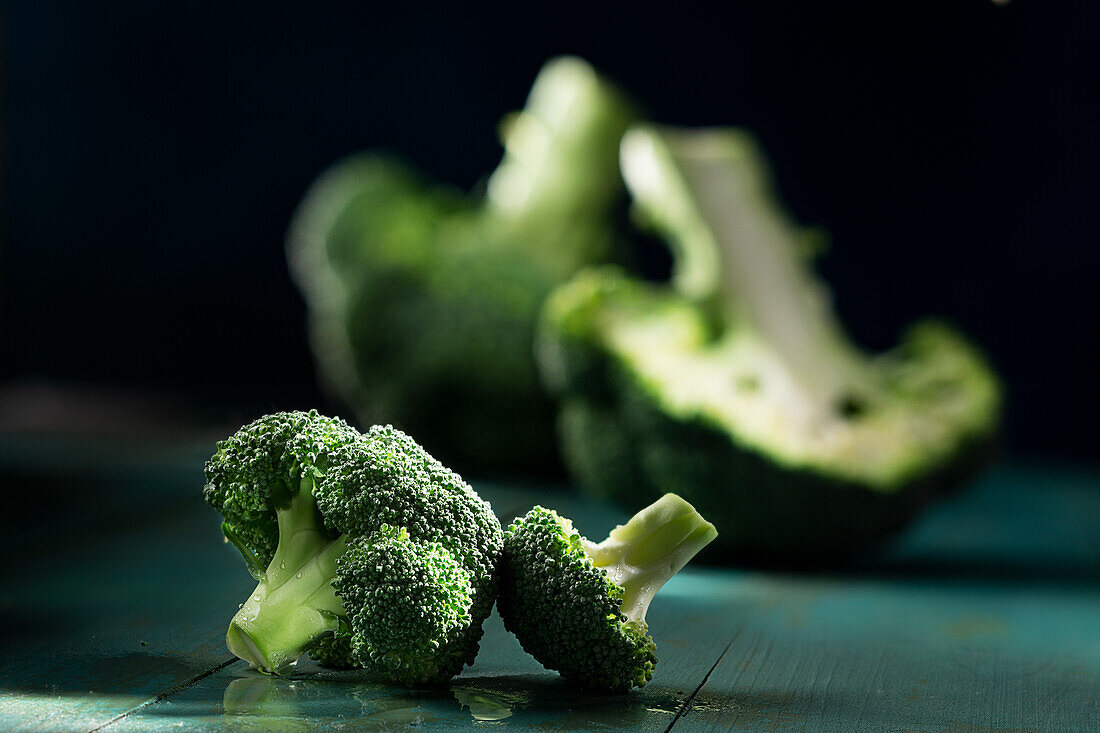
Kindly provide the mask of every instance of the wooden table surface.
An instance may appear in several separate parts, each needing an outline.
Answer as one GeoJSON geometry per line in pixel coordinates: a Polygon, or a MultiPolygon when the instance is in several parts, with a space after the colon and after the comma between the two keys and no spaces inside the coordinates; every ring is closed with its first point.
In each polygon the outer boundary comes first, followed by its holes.
{"type": "MultiPolygon", "coordinates": [[[[196,451],[135,453],[123,461],[86,461],[51,482],[26,481],[33,491],[58,493],[56,503],[76,506],[48,525],[12,522],[0,543],[6,558],[0,601],[0,730],[131,731],[163,729],[280,731],[523,728],[559,730],[686,730],[1005,733],[1100,731],[1100,472],[1027,465],[999,466],[965,491],[931,508],[904,534],[855,568],[815,574],[707,567],[686,570],[665,587],[648,612],[660,659],[654,681],[629,695],[595,696],[580,693],[526,655],[493,613],[477,662],[444,689],[421,691],[389,687],[307,665],[293,678],[270,678],[248,670],[223,645],[226,623],[254,585],[235,550],[222,541],[217,515],[199,499],[201,455],[196,451]]],[[[559,490],[477,484],[505,521],[537,501],[572,515],[581,531],[597,536],[625,518],[621,512],[559,490]]],[[[0,448],[0,467],[51,454],[49,446],[6,440],[0,448]]],[[[27,467],[5,473],[8,490],[27,467]]]]}

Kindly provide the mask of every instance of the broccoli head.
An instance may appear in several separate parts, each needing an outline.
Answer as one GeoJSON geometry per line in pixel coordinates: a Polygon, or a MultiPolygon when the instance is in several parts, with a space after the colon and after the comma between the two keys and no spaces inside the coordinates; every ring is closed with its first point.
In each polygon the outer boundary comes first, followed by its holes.
{"type": "Polygon", "coordinates": [[[375,426],[362,435],[341,420],[300,412],[269,415],[245,426],[220,445],[206,467],[205,499],[224,515],[223,533],[240,551],[259,584],[231,621],[226,640],[231,651],[263,672],[281,674],[291,670],[304,652],[328,666],[362,668],[381,679],[413,685],[445,681],[473,661],[496,591],[494,571],[502,546],[502,531],[489,506],[458,475],[442,466],[410,437],[388,426],[375,426]]]}
{"type": "Polygon", "coordinates": [[[544,377],[563,399],[558,421],[566,461],[584,486],[627,503],[668,490],[682,495],[715,521],[723,535],[719,545],[728,557],[795,560],[821,556],[824,550],[847,552],[901,524],[930,494],[960,480],[979,464],[996,431],[1000,402],[999,382],[978,350],[947,325],[930,321],[912,328],[896,350],[868,357],[849,342],[831,310],[827,290],[813,276],[809,263],[814,237],[791,224],[769,190],[764,161],[750,137],[736,130],[681,131],[641,126],[624,135],[621,153],[623,172],[641,219],[669,238],[675,262],[671,286],[638,281],[611,267],[588,269],[551,294],[544,311],[539,348],[544,377]]]}
{"type": "Polygon", "coordinates": [[[587,688],[600,691],[625,692],[636,686],[643,686],[652,678],[657,660],[656,647],[644,618],[656,592],[717,535],[715,528],[682,498],[669,493],[611,532],[606,540],[596,545],[577,533],[570,520],[538,505],[512,523],[505,534],[498,607],[507,629],[517,637],[524,649],[546,667],[587,688]]]}
{"type": "Polygon", "coordinates": [[[535,325],[544,295],[582,266],[616,258],[615,212],[625,206],[617,158],[618,143],[631,117],[630,106],[585,63],[572,57],[551,61],[538,75],[524,110],[502,124],[505,155],[481,193],[465,196],[449,187],[431,184],[398,160],[364,153],[336,164],[312,186],[297,211],[288,236],[288,256],[293,274],[308,304],[311,344],[323,384],[356,411],[362,423],[390,422],[416,435],[436,456],[465,470],[526,471],[555,465],[552,406],[541,389],[532,353],[535,325]]]}

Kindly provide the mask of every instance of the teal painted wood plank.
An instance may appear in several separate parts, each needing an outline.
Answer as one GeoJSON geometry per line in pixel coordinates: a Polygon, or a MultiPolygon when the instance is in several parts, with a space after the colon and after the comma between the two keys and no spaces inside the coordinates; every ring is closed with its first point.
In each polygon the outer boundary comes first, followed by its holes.
{"type": "MultiPolygon", "coordinates": [[[[0,730],[90,730],[123,716],[105,730],[315,729],[323,721],[352,730],[401,727],[537,726],[555,729],[665,729],[782,730],[907,731],[1099,730],[1100,648],[1098,587],[1100,499],[1093,476],[1024,468],[994,472],[974,489],[939,505],[874,563],[841,577],[701,570],[678,577],[663,590],[649,612],[661,660],[654,683],[630,696],[587,696],[561,682],[522,653],[495,617],[489,624],[482,656],[450,688],[433,692],[408,692],[330,673],[288,680],[259,677],[238,662],[217,671],[228,658],[222,639],[225,623],[253,585],[234,550],[221,542],[216,515],[201,503],[187,476],[166,469],[149,489],[165,501],[146,518],[117,524],[110,534],[87,531],[73,535],[73,549],[21,550],[20,573],[0,594],[0,730]]],[[[480,485],[505,521],[539,501],[574,517],[580,530],[595,537],[626,517],[611,507],[559,492],[480,485]]]]}
{"type": "Polygon", "coordinates": [[[920,588],[897,594],[897,588],[841,584],[813,588],[753,587],[761,612],[751,619],[695,699],[677,729],[768,731],[1005,731],[1090,732],[1100,728],[1100,659],[1094,650],[1100,601],[1094,594],[1036,616],[1037,607],[1050,600],[1008,593],[996,602],[975,597],[954,599],[920,588]],[[1029,624],[1066,625],[1055,644],[1038,646],[1027,641],[1046,632],[1029,624]]]}
{"type": "Polygon", "coordinates": [[[846,577],[739,573],[730,581],[754,611],[746,616],[743,631],[678,722],[675,730],[956,732],[961,733],[1100,732],[1100,583],[1100,487],[1089,474],[1026,470],[996,472],[973,489],[942,504],[895,543],[882,560],[846,577]]]}
{"type": "Polygon", "coordinates": [[[1047,585],[1064,581],[1100,582],[1100,475],[1097,471],[1060,469],[1050,465],[1015,464],[996,466],[968,489],[932,505],[914,526],[899,536],[871,566],[910,576],[938,577],[946,580],[962,578],[1004,578],[1047,585]]]}
{"type": "Polygon", "coordinates": [[[21,582],[6,583],[0,602],[0,618],[5,630],[0,652],[0,730],[90,730],[231,658],[212,630],[222,626],[254,584],[224,542],[208,508],[198,500],[180,505],[168,514],[153,512],[143,518],[112,519],[95,539],[83,538],[81,544],[42,562],[29,550],[21,562],[21,582]]]}

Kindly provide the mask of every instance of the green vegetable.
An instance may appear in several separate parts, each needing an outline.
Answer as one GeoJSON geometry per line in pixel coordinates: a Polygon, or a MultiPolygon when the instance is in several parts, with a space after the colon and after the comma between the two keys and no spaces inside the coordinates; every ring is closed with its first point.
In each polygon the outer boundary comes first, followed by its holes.
{"type": "Polygon", "coordinates": [[[502,547],[502,530],[490,507],[456,474],[442,466],[407,435],[390,427],[374,426],[363,436],[341,420],[311,412],[276,413],[254,421],[223,442],[206,466],[205,499],[224,516],[224,536],[238,548],[259,584],[231,621],[226,641],[231,651],[261,671],[278,674],[289,672],[304,652],[330,666],[363,668],[382,679],[414,686],[445,681],[473,661],[496,591],[494,572],[502,547]]]}
{"type": "Polygon", "coordinates": [[[512,523],[505,535],[498,608],[507,629],[516,635],[524,649],[546,667],[559,671],[564,677],[592,690],[622,692],[650,681],[657,661],[655,645],[644,617],[654,596],[691,558],[716,537],[716,529],[682,498],[669,493],[611,532],[607,539],[597,545],[577,534],[570,520],[538,505],[512,523]]]}
{"type": "Polygon", "coordinates": [[[584,265],[608,261],[616,255],[615,213],[625,199],[618,167],[618,143],[631,118],[630,106],[582,60],[566,57],[548,63],[536,80],[524,110],[502,125],[505,156],[482,193],[467,195],[429,183],[400,161],[365,153],[336,164],[313,185],[297,212],[287,240],[291,269],[308,305],[312,346],[322,382],[355,410],[363,424],[389,422],[416,435],[435,455],[466,470],[531,471],[555,465],[552,406],[540,387],[532,353],[535,324],[545,294],[584,265]]]}
{"type": "Polygon", "coordinates": [[[721,549],[727,556],[816,557],[824,550],[849,551],[899,525],[933,492],[962,479],[980,461],[996,430],[1001,399],[999,382],[979,352],[950,327],[929,321],[912,328],[896,350],[872,358],[851,345],[831,310],[827,291],[810,271],[813,237],[795,227],[773,199],[761,154],[745,133],[722,129],[690,131],[639,126],[624,136],[621,155],[624,175],[640,216],[670,240],[676,266],[671,287],[640,282],[613,268],[589,269],[553,293],[544,310],[540,348],[544,377],[564,401],[559,420],[566,462],[585,486],[631,505],[670,490],[682,495],[715,521],[722,533],[721,549]]]}

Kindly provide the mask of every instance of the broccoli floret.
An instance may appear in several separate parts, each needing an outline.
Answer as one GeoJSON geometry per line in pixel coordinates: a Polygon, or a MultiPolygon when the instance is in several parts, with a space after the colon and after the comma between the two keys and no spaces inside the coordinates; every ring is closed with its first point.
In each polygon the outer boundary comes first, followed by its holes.
{"type": "Polygon", "coordinates": [[[407,435],[388,426],[375,426],[362,435],[342,421],[321,416],[314,412],[276,413],[253,422],[222,443],[207,465],[205,499],[224,515],[223,532],[238,548],[259,584],[230,623],[226,641],[231,651],[261,671],[278,674],[289,672],[304,652],[329,666],[362,668],[381,679],[413,685],[446,681],[473,660],[495,593],[494,571],[503,543],[502,530],[491,509],[458,475],[445,468],[407,435]]]}
{"type": "Polygon", "coordinates": [[[615,212],[625,207],[617,157],[618,143],[631,118],[630,106],[583,61],[566,57],[551,62],[539,73],[524,110],[502,125],[505,156],[480,193],[464,196],[451,188],[431,184],[397,160],[362,153],[334,166],[311,187],[294,218],[287,240],[291,269],[308,305],[312,348],[324,386],[353,408],[363,424],[391,423],[411,433],[443,460],[464,470],[529,471],[554,466],[553,407],[541,389],[532,353],[534,327],[544,295],[582,266],[616,258],[615,212]]]}
{"type": "MultiPolygon", "coordinates": [[[[294,500],[302,497],[299,486],[308,485],[323,474],[328,464],[328,454],[337,447],[360,440],[360,433],[341,419],[322,416],[315,411],[279,413],[264,416],[245,426],[217,446],[217,451],[205,465],[207,483],[204,490],[205,500],[223,515],[223,533],[241,552],[252,575],[258,579],[264,575],[275,554],[280,537],[279,516],[288,521],[297,516],[289,511],[294,500]]],[[[299,503],[295,508],[309,519],[308,508],[299,503]]],[[[312,494],[307,491],[304,496],[305,502],[312,502],[312,494]]]]}
{"type": "Polygon", "coordinates": [[[621,153],[623,172],[640,217],[670,239],[675,265],[671,286],[641,282],[611,267],[585,270],[550,296],[545,309],[539,346],[544,377],[563,399],[559,422],[566,461],[581,482],[595,491],[631,503],[674,490],[716,522],[724,555],[772,560],[822,557],[825,550],[848,552],[900,525],[929,495],[964,478],[981,460],[996,431],[1000,402],[999,382],[979,352],[950,327],[929,321],[911,329],[899,349],[871,358],[850,343],[830,308],[828,293],[809,268],[813,237],[793,225],[773,200],[762,156],[749,136],[735,130],[682,131],[640,126],[624,135],[621,153]]]}
{"type": "MultiPolygon", "coordinates": [[[[491,611],[496,594],[495,572],[503,541],[501,526],[487,503],[455,473],[444,467],[407,435],[389,426],[373,426],[367,433],[364,440],[341,447],[332,455],[332,464],[316,500],[326,524],[332,531],[366,537],[386,526],[404,528],[412,542],[440,547],[407,548],[410,558],[419,556],[421,563],[442,553],[449,554],[469,579],[468,622],[452,626],[445,635],[434,638],[440,679],[447,679],[475,660],[483,623],[491,611]]],[[[389,660],[371,639],[383,638],[382,631],[371,631],[382,636],[357,635],[354,626],[336,631],[334,646],[342,648],[341,639],[350,636],[350,656],[358,665],[385,674],[389,660]]],[[[414,598],[405,608],[391,613],[389,619],[402,618],[414,627],[423,623],[416,618],[422,612],[414,598]]],[[[440,595],[440,604],[431,611],[437,622],[451,613],[443,607],[453,602],[453,594],[440,595]]],[[[430,571],[452,580],[457,575],[435,561],[430,571]]],[[[423,570],[400,580],[401,584],[419,583],[423,570]]],[[[328,661],[335,666],[347,666],[342,659],[329,657],[328,661]]],[[[400,650],[415,660],[417,649],[400,650]]],[[[344,584],[347,592],[352,592],[352,586],[344,584]]]]}
{"type": "Polygon", "coordinates": [[[652,677],[657,662],[656,649],[645,619],[651,601],[660,588],[718,534],[713,525],[702,518],[692,506],[679,497],[669,493],[611,532],[606,540],[596,545],[580,535],[569,520],[539,505],[517,520],[506,530],[498,606],[506,627],[540,663],[588,689],[623,693],[635,686],[644,686],[652,677]]]}
{"type": "Polygon", "coordinates": [[[411,539],[406,529],[383,525],[376,533],[350,541],[348,551],[340,560],[333,586],[346,610],[350,637],[350,658],[365,661],[364,666],[381,671],[398,670],[402,677],[411,681],[449,679],[466,661],[470,645],[464,634],[472,623],[473,577],[452,552],[438,542],[418,542],[411,539]]]}

